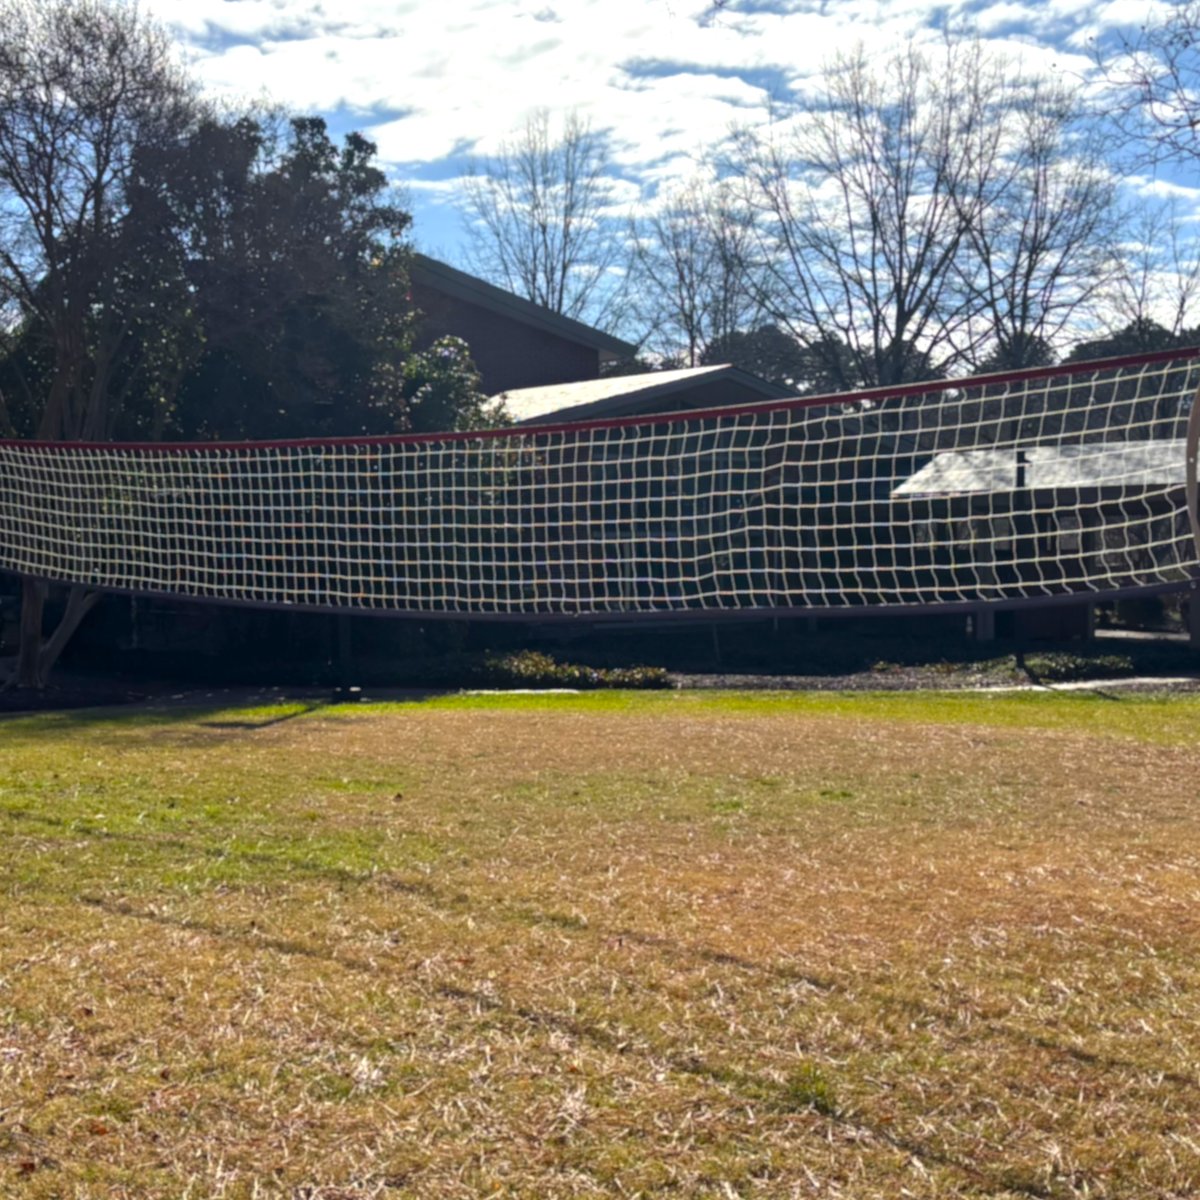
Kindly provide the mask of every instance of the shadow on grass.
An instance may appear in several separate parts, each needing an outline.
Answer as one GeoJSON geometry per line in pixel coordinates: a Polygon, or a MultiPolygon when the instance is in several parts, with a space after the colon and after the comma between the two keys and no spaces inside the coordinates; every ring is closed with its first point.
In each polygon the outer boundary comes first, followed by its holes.
{"type": "Polygon", "coordinates": [[[731,967],[746,972],[770,975],[784,982],[800,983],[816,991],[831,992],[838,990],[838,985],[831,980],[810,974],[791,967],[760,963],[735,954],[706,947],[681,944],[661,936],[622,928],[614,937],[619,941],[625,941],[664,952],[675,957],[694,957],[715,965],[731,967]]]}
{"type": "Polygon", "coordinates": [[[12,726],[24,725],[32,731],[61,734],[78,732],[92,735],[97,730],[109,725],[118,734],[134,730],[168,729],[202,721],[206,715],[232,709],[280,705],[287,702],[279,699],[235,701],[188,696],[177,700],[149,700],[137,703],[104,705],[67,709],[53,707],[0,712],[0,724],[12,726]]]}
{"type": "MultiPolygon", "coordinates": [[[[1046,678],[1034,664],[1038,661],[1036,654],[1031,662],[1023,648],[1019,647],[1014,652],[1015,669],[1022,674],[1035,686],[1055,692],[1057,685],[1067,681],[1056,678],[1046,678]]],[[[1099,680],[1096,687],[1082,688],[1077,687],[1068,689],[1076,694],[1084,694],[1100,699],[1119,702],[1123,698],[1114,692],[1104,690],[1099,680]]]]}
{"type": "Polygon", "coordinates": [[[63,732],[77,730],[88,730],[98,725],[119,722],[126,727],[150,727],[173,724],[205,710],[205,706],[171,708],[132,704],[128,705],[108,705],[68,709],[50,707],[41,709],[31,708],[0,712],[0,724],[9,725],[24,724],[48,731],[63,732]]]}
{"type": "Polygon", "coordinates": [[[525,906],[480,905],[463,891],[447,897],[426,881],[410,881],[384,875],[376,881],[379,886],[421,899],[446,912],[483,912],[489,919],[504,923],[551,927],[568,936],[577,936],[605,942],[619,947],[625,942],[659,951],[676,959],[695,960],[773,977],[787,983],[800,983],[816,991],[831,992],[838,989],[836,982],[789,967],[764,963],[701,945],[682,943],[662,936],[624,928],[615,931],[590,925],[578,919],[525,906]]]}
{"type": "Polygon", "coordinates": [[[312,701],[293,711],[261,719],[229,720],[202,720],[198,722],[203,728],[223,730],[257,730],[272,727],[302,717],[329,707],[329,701],[312,701]]]}
{"type": "MultiPolygon", "coordinates": [[[[858,1117],[838,1106],[834,1093],[811,1068],[821,1087],[815,1090],[808,1080],[778,1079],[710,1062],[695,1052],[682,1052],[650,1044],[638,1045],[618,1030],[568,1014],[518,1003],[495,994],[450,983],[436,983],[428,988],[432,996],[532,1028],[557,1032],[614,1055],[639,1058],[657,1071],[663,1067],[712,1085],[746,1103],[762,1104],[778,1112],[805,1113],[856,1140],[875,1140],[924,1164],[954,1170],[978,1187],[1039,1200],[1064,1200],[1078,1193],[1071,1188],[1048,1185],[1002,1163],[987,1165],[858,1117]]],[[[151,922],[161,926],[204,935],[257,950],[329,964],[354,973],[395,978],[397,965],[312,946],[296,940],[265,935],[251,928],[238,930],[212,922],[172,916],[91,895],[81,899],[86,905],[109,915],[151,922]]],[[[413,892],[425,896],[425,889],[413,887],[413,892]]],[[[1096,1065],[1106,1066],[1105,1060],[1095,1059],[1096,1065]]]]}
{"type": "MultiPolygon", "coordinates": [[[[0,712],[0,726],[24,723],[40,732],[90,732],[106,724],[125,730],[195,726],[204,729],[232,732],[264,728],[317,712],[324,712],[322,719],[339,720],[341,709],[386,704],[390,706],[415,705],[459,694],[455,688],[388,688],[351,698],[325,693],[319,698],[271,690],[232,690],[227,693],[207,692],[187,692],[168,697],[145,698],[125,703],[94,702],[86,706],[60,707],[49,701],[43,708],[35,705],[0,712]],[[298,710],[259,719],[237,718],[238,711],[298,706],[298,710]],[[231,714],[224,720],[221,713],[231,714]]],[[[182,727],[180,733],[195,732],[182,727]]]]}
{"type": "Polygon", "coordinates": [[[1096,1067],[1109,1071],[1142,1075],[1148,1075],[1186,1090],[1200,1091],[1200,1079],[1174,1071],[1160,1071],[1130,1060],[1099,1054],[1063,1044],[1052,1039],[1005,1027],[1005,1032],[1015,1038],[1019,1038],[1038,1048],[1054,1054],[1070,1058],[1084,1065],[1096,1067]]]}
{"type": "MultiPolygon", "coordinates": [[[[207,857],[230,857],[260,866],[283,868],[289,877],[315,878],[343,885],[374,885],[419,900],[444,914],[482,914],[499,924],[550,925],[567,934],[620,946],[624,942],[658,951],[676,960],[704,962],[807,987],[828,994],[846,990],[841,983],[789,966],[762,962],[705,946],[679,942],[663,936],[626,928],[615,930],[562,920],[560,916],[527,908],[511,909],[480,903],[462,890],[450,894],[423,880],[416,881],[319,864],[299,862],[288,856],[259,851],[226,851],[202,847],[179,837],[113,833],[91,830],[88,834],[108,839],[152,844],[197,852],[207,857]]],[[[217,938],[239,940],[251,947],[328,961],[351,970],[374,971],[379,969],[373,961],[311,947],[289,939],[277,939],[212,923],[174,918],[126,903],[85,896],[80,899],[89,906],[119,915],[208,934],[217,938]]],[[[1099,1069],[1119,1073],[1152,1074],[1158,1079],[1186,1090],[1200,1090],[1198,1080],[1177,1072],[1156,1070],[1147,1066],[1066,1045],[999,1022],[991,1028],[1006,1037],[1099,1069]]],[[[923,1019],[941,1020],[944,1014],[934,1007],[909,999],[901,1005],[923,1019]]],[[[66,826],[69,821],[42,817],[42,824],[66,826]]]]}

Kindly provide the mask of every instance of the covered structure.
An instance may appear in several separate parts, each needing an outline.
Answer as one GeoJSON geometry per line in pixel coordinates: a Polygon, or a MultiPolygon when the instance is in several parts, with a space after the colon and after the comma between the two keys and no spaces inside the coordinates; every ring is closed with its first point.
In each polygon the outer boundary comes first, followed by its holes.
{"type": "Polygon", "coordinates": [[[503,391],[491,397],[501,401],[519,425],[537,425],[716,408],[789,398],[793,392],[727,363],[683,369],[611,376],[598,379],[503,391]]]}
{"type": "MultiPolygon", "coordinates": [[[[893,501],[912,533],[912,555],[934,572],[970,573],[984,592],[1022,581],[1051,594],[1071,590],[1099,571],[1134,582],[1178,571],[1182,587],[1189,579],[1177,549],[1187,535],[1187,510],[1181,501],[1186,484],[1187,445],[1185,439],[1156,439],[1118,442],[1089,441],[1073,444],[939,452],[892,492],[893,501]]],[[[1067,613],[1057,609],[1054,615],[1060,624],[1067,613]]]]}

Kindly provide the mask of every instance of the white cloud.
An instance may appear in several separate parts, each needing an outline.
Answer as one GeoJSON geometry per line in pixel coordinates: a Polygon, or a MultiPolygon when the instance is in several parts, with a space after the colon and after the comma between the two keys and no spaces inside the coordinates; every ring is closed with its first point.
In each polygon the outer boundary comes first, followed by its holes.
{"type": "Polygon", "coordinates": [[[1124,182],[1132,194],[1145,199],[1159,201],[1200,211],[1200,186],[1185,185],[1162,178],[1144,175],[1129,176],[1124,182]]]}
{"type": "MultiPolygon", "coordinates": [[[[632,163],[695,148],[771,98],[754,77],[762,71],[789,83],[812,73],[837,50],[861,40],[870,52],[883,51],[923,27],[934,7],[924,0],[846,0],[823,11],[782,3],[777,11],[738,12],[736,4],[707,23],[698,19],[709,8],[707,0],[462,0],[446,5],[397,4],[392,0],[343,0],[335,9],[310,0],[157,0],[157,10],[191,46],[194,67],[208,86],[223,94],[255,96],[264,92],[297,109],[406,112],[412,115],[377,128],[382,152],[396,164],[436,160],[465,145],[492,152],[536,107],[579,108],[599,127],[609,127],[632,163]]],[[[1025,9],[1006,0],[998,9],[1008,19],[1025,9]]]]}
{"type": "MultiPolygon", "coordinates": [[[[1082,0],[1078,0],[1078,7],[1071,17],[1078,18],[1076,27],[1069,38],[1070,43],[1083,51],[1124,36],[1136,37],[1139,31],[1147,25],[1162,23],[1177,11],[1177,6],[1164,0],[1113,0],[1097,5],[1089,5],[1082,0]]],[[[1073,0],[1054,0],[1057,5],[1069,4],[1073,0]]]]}
{"type": "Polygon", "coordinates": [[[472,154],[494,153],[537,108],[578,109],[596,128],[610,131],[618,171],[633,192],[684,177],[706,150],[725,137],[732,124],[764,121],[768,102],[817,78],[822,63],[861,42],[868,55],[888,54],[910,37],[937,43],[941,27],[971,24],[998,50],[1020,60],[1024,70],[1082,76],[1090,69],[1084,44],[1070,45],[1083,29],[1125,20],[1135,6],[1142,17],[1157,0],[1108,0],[1098,8],[1084,0],[998,0],[990,4],[928,0],[779,0],[769,9],[757,2],[746,12],[736,0],[714,13],[709,0],[440,0],[200,0],[143,0],[178,35],[197,74],[216,93],[244,98],[268,95],[298,111],[349,114],[379,143],[381,157],[411,186],[420,225],[442,220],[437,236],[450,237],[438,207],[453,195],[453,180],[472,154]],[[420,181],[422,171],[442,178],[420,181]]]}

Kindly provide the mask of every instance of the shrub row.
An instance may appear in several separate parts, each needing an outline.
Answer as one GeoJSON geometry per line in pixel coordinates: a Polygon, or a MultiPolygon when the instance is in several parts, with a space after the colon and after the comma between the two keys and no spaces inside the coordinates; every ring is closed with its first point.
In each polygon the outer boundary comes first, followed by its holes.
{"type": "Polygon", "coordinates": [[[526,650],[502,655],[488,655],[484,660],[481,674],[486,682],[494,686],[513,687],[544,687],[650,689],[669,688],[671,684],[668,672],[662,667],[641,666],[600,668],[570,663],[560,663],[542,651],[526,650]]]}
{"type": "Polygon", "coordinates": [[[1117,678],[1135,674],[1135,667],[1132,657],[1124,654],[1101,654],[1085,655],[1066,651],[1033,652],[1024,656],[1024,670],[1028,676],[1041,682],[1058,682],[1081,681],[1092,679],[1117,678]]]}
{"type": "Polygon", "coordinates": [[[522,650],[505,654],[455,655],[409,662],[385,682],[431,687],[621,689],[662,689],[671,687],[671,679],[663,667],[636,666],[615,668],[601,668],[559,661],[540,651],[522,650]]]}

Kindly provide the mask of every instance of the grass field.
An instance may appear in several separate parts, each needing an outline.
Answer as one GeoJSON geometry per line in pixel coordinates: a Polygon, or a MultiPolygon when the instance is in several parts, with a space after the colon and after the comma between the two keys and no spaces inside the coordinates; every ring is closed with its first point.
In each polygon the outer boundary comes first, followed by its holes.
{"type": "Polygon", "coordinates": [[[1187,1197],[1200,1189],[1200,699],[1090,696],[599,694],[575,697],[463,697],[400,705],[63,714],[0,720],[0,1195],[20,1197],[634,1197],[1187,1197]]]}

